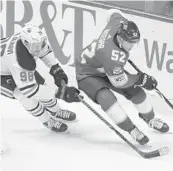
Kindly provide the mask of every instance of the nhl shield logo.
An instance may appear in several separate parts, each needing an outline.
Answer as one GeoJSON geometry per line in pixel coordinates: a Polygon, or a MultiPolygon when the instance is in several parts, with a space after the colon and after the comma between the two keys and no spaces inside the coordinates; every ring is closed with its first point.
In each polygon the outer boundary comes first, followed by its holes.
{"type": "Polygon", "coordinates": [[[117,75],[118,74],[122,73],[122,68],[120,67],[115,67],[113,70],[113,74],[117,75]]]}

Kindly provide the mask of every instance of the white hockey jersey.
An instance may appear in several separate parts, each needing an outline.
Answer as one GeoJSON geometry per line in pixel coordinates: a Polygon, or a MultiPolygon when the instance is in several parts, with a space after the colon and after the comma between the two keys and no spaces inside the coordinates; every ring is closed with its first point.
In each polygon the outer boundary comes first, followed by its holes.
{"type": "Polygon", "coordinates": [[[1,68],[0,75],[12,75],[13,78],[16,84],[19,89],[25,96],[30,97],[37,93],[39,89],[39,87],[36,81],[34,74],[36,66],[36,64],[35,60],[39,58],[50,68],[54,65],[58,63],[58,61],[54,56],[50,47],[48,44],[45,44],[41,51],[36,55],[38,56],[32,56],[28,51],[26,47],[25,47],[20,39],[20,33],[16,33],[18,34],[14,34],[12,37],[5,39],[4,38],[1,42],[1,56],[0,60],[1,64],[1,68]]]}

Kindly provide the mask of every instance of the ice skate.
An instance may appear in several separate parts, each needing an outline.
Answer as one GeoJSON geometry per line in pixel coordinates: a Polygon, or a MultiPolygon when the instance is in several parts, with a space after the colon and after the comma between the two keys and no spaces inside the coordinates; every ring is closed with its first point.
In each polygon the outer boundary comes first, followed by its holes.
{"type": "Polygon", "coordinates": [[[71,121],[76,121],[76,114],[74,112],[66,110],[60,109],[55,113],[52,113],[51,115],[54,119],[58,120],[67,121],[73,122],[71,121]]]}
{"type": "Polygon", "coordinates": [[[53,131],[58,133],[59,131],[59,133],[66,132],[68,130],[68,126],[65,124],[61,122],[57,121],[52,118],[50,118],[47,122],[43,123],[44,126],[53,131]]]}
{"type": "Polygon", "coordinates": [[[151,119],[148,123],[149,127],[154,129],[162,133],[165,133],[169,131],[169,126],[161,120],[157,118],[155,118],[151,119]]]}
{"type": "Polygon", "coordinates": [[[144,136],[144,132],[143,134],[136,126],[130,133],[133,139],[139,143],[139,144],[144,145],[148,143],[149,141],[148,137],[145,135],[144,136]]]}

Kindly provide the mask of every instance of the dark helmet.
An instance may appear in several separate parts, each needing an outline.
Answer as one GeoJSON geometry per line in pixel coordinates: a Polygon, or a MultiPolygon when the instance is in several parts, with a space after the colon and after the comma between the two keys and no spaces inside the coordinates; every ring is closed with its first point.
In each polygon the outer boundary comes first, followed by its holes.
{"type": "Polygon", "coordinates": [[[119,34],[123,39],[124,40],[128,42],[135,43],[139,41],[140,37],[140,33],[138,28],[136,24],[132,21],[125,21],[127,22],[123,22],[121,25],[120,29],[119,34]]]}

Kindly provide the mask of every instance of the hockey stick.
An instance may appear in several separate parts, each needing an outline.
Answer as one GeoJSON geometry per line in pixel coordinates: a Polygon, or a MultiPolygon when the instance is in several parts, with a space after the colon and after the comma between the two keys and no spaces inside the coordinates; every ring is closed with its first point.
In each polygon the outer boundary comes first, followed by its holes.
{"type": "MultiPolygon", "coordinates": [[[[134,150],[141,156],[146,159],[148,159],[161,156],[168,154],[169,150],[169,148],[167,147],[163,147],[159,149],[149,152],[144,152],[140,150],[128,140],[116,129],[103,117],[94,109],[83,99],[80,95],[76,94],[80,101],[82,103],[91,111],[101,120],[111,129],[122,139],[134,150]]],[[[61,82],[62,90],[64,91],[62,91],[64,94],[67,85],[66,85],[64,81],[61,82]]]]}
{"type": "MultiPolygon", "coordinates": [[[[161,98],[163,98],[168,105],[169,105],[171,109],[173,109],[173,105],[163,94],[158,88],[155,88],[155,90],[161,98]]],[[[129,59],[128,61],[137,72],[142,73],[142,71],[129,59]]]]}
{"type": "Polygon", "coordinates": [[[163,147],[154,151],[149,152],[145,152],[141,151],[134,145],[128,140],[116,129],[106,120],[94,109],[85,101],[83,99],[79,94],[78,97],[83,104],[91,111],[101,120],[111,129],[122,139],[134,150],[141,156],[146,159],[148,159],[164,155],[168,154],[169,150],[168,147],[163,147]]]}

